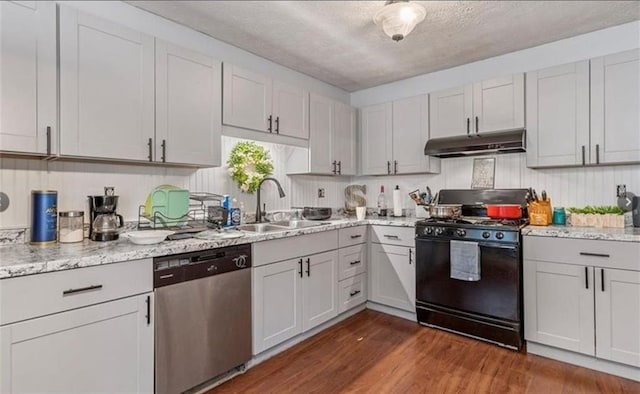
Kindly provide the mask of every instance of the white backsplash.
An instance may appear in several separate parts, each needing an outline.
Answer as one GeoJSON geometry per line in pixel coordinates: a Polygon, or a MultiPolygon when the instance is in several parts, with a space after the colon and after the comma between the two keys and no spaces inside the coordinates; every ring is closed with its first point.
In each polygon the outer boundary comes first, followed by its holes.
{"type": "MultiPolygon", "coordinates": [[[[30,219],[30,190],[51,189],[58,190],[59,210],[87,210],[87,195],[102,194],[104,185],[113,186],[120,197],[119,212],[128,220],[136,220],[139,205],[144,203],[148,193],[158,185],[169,184],[195,191],[204,191],[231,195],[244,202],[247,210],[255,210],[255,195],[242,194],[228,175],[225,161],[238,138],[222,137],[223,167],[202,170],[116,164],[86,163],[7,158],[0,158],[0,190],[10,196],[11,204],[7,211],[0,213],[0,229],[28,226],[30,219]]],[[[384,185],[391,205],[391,190],[398,184],[402,192],[404,208],[414,207],[407,193],[417,188],[424,190],[427,184],[434,192],[442,188],[469,188],[471,184],[473,158],[443,159],[441,174],[368,177],[285,176],[287,158],[298,148],[289,146],[259,142],[269,150],[274,161],[274,177],[280,181],[287,195],[281,200],[273,183],[268,182],[263,185],[263,199],[269,211],[287,209],[293,206],[323,206],[337,208],[344,205],[344,188],[351,183],[367,184],[367,206],[375,207],[380,185],[384,185]],[[325,198],[319,198],[317,191],[324,188],[325,198]]],[[[496,188],[534,187],[539,191],[546,189],[551,198],[554,206],[615,205],[615,185],[626,184],[629,191],[640,194],[640,165],[587,167],[535,170],[526,168],[525,154],[496,155],[496,188]]]]}

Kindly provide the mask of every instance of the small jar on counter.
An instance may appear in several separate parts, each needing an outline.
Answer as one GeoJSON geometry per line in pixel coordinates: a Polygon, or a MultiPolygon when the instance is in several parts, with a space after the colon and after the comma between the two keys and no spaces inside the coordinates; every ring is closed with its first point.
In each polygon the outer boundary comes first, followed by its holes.
{"type": "Polygon", "coordinates": [[[566,214],[565,209],[561,207],[558,207],[553,209],[553,214],[552,221],[554,225],[565,225],[566,223],[566,214]]]}
{"type": "Polygon", "coordinates": [[[63,212],[59,212],[59,230],[58,239],[60,243],[67,243],[82,242],[84,233],[83,229],[84,223],[84,211],[65,211],[63,212]]]}

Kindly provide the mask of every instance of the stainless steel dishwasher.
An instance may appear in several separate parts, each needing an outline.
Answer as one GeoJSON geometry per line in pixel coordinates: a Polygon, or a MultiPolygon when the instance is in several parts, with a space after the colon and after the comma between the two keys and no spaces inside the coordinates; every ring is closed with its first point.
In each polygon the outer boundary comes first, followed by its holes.
{"type": "Polygon", "coordinates": [[[251,316],[251,245],[245,244],[196,252],[154,258],[155,320],[155,393],[180,393],[202,384],[249,361],[252,353],[251,316]]]}

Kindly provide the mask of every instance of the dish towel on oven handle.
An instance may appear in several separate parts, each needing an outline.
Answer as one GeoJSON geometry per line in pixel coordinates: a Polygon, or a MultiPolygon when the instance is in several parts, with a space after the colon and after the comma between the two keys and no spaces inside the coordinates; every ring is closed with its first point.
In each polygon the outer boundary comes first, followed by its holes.
{"type": "Polygon", "coordinates": [[[462,241],[450,240],[450,278],[466,281],[479,281],[481,277],[480,248],[477,242],[462,241]]]}

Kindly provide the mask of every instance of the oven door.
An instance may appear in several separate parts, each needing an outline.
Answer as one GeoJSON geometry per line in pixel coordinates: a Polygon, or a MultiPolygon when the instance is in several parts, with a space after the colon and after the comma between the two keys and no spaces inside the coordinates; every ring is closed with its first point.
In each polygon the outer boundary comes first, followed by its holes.
{"type": "Polygon", "coordinates": [[[459,280],[450,278],[450,241],[445,239],[434,239],[416,238],[416,298],[417,304],[423,303],[490,317],[513,321],[520,321],[521,277],[521,262],[519,244],[504,244],[485,242],[480,242],[481,274],[481,279],[475,282],[459,280]]]}

